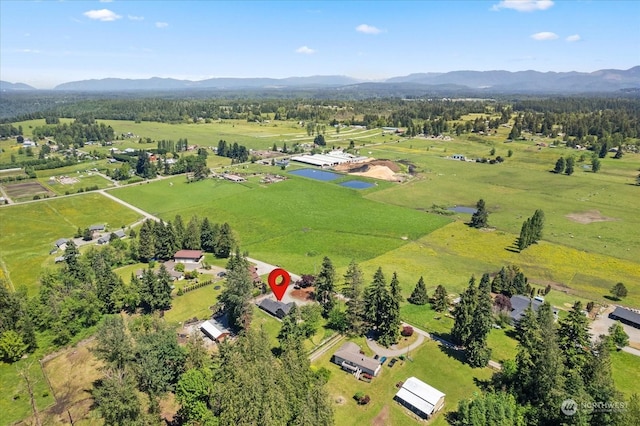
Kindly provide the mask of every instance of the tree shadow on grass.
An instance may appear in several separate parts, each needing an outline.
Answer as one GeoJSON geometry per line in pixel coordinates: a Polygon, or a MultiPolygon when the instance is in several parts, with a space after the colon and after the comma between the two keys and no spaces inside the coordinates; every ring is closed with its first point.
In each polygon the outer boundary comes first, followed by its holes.
{"type": "Polygon", "coordinates": [[[493,380],[492,378],[484,380],[476,377],[474,377],[473,380],[475,385],[483,391],[487,392],[493,389],[493,380]]]}
{"type": "Polygon", "coordinates": [[[612,295],[604,295],[603,297],[611,301],[618,302],[622,301],[621,300],[621,299],[612,295]]]}
{"type": "Polygon", "coordinates": [[[518,247],[518,240],[516,239],[517,240],[513,242],[511,246],[505,247],[505,250],[511,252],[515,253],[519,253],[521,252],[519,248],[518,247]]]}
{"type": "Polygon", "coordinates": [[[440,342],[439,347],[440,351],[441,351],[447,355],[448,357],[453,358],[462,363],[466,363],[466,358],[463,351],[461,350],[456,349],[456,348],[440,342]]]}
{"type": "Polygon", "coordinates": [[[519,339],[518,338],[518,334],[516,329],[508,329],[504,331],[506,336],[515,340],[519,339]]]}

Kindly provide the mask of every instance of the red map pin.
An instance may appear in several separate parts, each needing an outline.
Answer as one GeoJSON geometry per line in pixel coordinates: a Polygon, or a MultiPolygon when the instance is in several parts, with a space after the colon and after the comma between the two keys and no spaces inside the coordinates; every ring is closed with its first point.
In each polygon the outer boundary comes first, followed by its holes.
{"type": "Polygon", "coordinates": [[[272,290],[278,301],[281,301],[283,297],[290,282],[291,278],[289,274],[285,269],[277,268],[272,270],[268,277],[268,281],[269,285],[272,290]],[[280,281],[277,280],[281,277],[280,281]]]}

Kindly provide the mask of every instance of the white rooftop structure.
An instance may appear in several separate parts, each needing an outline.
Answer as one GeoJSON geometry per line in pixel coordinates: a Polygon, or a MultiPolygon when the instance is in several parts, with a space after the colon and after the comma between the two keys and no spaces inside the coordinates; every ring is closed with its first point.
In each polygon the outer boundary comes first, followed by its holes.
{"type": "Polygon", "coordinates": [[[445,394],[420,380],[414,377],[411,377],[406,380],[401,388],[395,396],[395,399],[410,410],[422,417],[431,417],[436,412],[441,409],[444,404],[444,400],[445,394]]]}
{"type": "Polygon", "coordinates": [[[339,150],[334,150],[326,154],[303,155],[291,157],[291,160],[322,167],[329,166],[333,166],[344,163],[351,163],[364,161],[368,157],[359,156],[355,156],[339,150]]]}
{"type": "Polygon", "coordinates": [[[210,321],[204,321],[200,327],[200,329],[204,332],[214,340],[218,340],[221,337],[229,333],[227,333],[221,330],[217,327],[210,321]]]}

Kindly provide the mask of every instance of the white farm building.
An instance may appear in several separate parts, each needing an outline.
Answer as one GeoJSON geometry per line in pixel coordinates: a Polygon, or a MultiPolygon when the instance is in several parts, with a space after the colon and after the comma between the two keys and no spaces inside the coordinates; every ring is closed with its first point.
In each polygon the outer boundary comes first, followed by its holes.
{"type": "Polygon", "coordinates": [[[409,377],[403,384],[401,388],[396,394],[394,398],[395,400],[423,419],[428,419],[435,413],[441,409],[444,405],[445,394],[420,380],[414,377],[409,377]]]}
{"type": "Polygon", "coordinates": [[[369,157],[355,156],[339,150],[335,150],[325,154],[303,155],[291,157],[291,160],[302,163],[323,167],[330,167],[345,163],[353,163],[365,161],[369,157]]]}

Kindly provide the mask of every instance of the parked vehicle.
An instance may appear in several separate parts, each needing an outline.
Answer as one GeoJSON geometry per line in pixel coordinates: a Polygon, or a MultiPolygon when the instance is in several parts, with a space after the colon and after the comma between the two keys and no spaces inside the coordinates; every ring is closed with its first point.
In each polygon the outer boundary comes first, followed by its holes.
{"type": "Polygon", "coordinates": [[[383,365],[387,359],[388,358],[384,356],[380,358],[380,364],[383,365]]]}
{"type": "Polygon", "coordinates": [[[389,367],[393,367],[393,366],[398,360],[397,358],[393,358],[389,363],[388,365],[389,367]]]}

